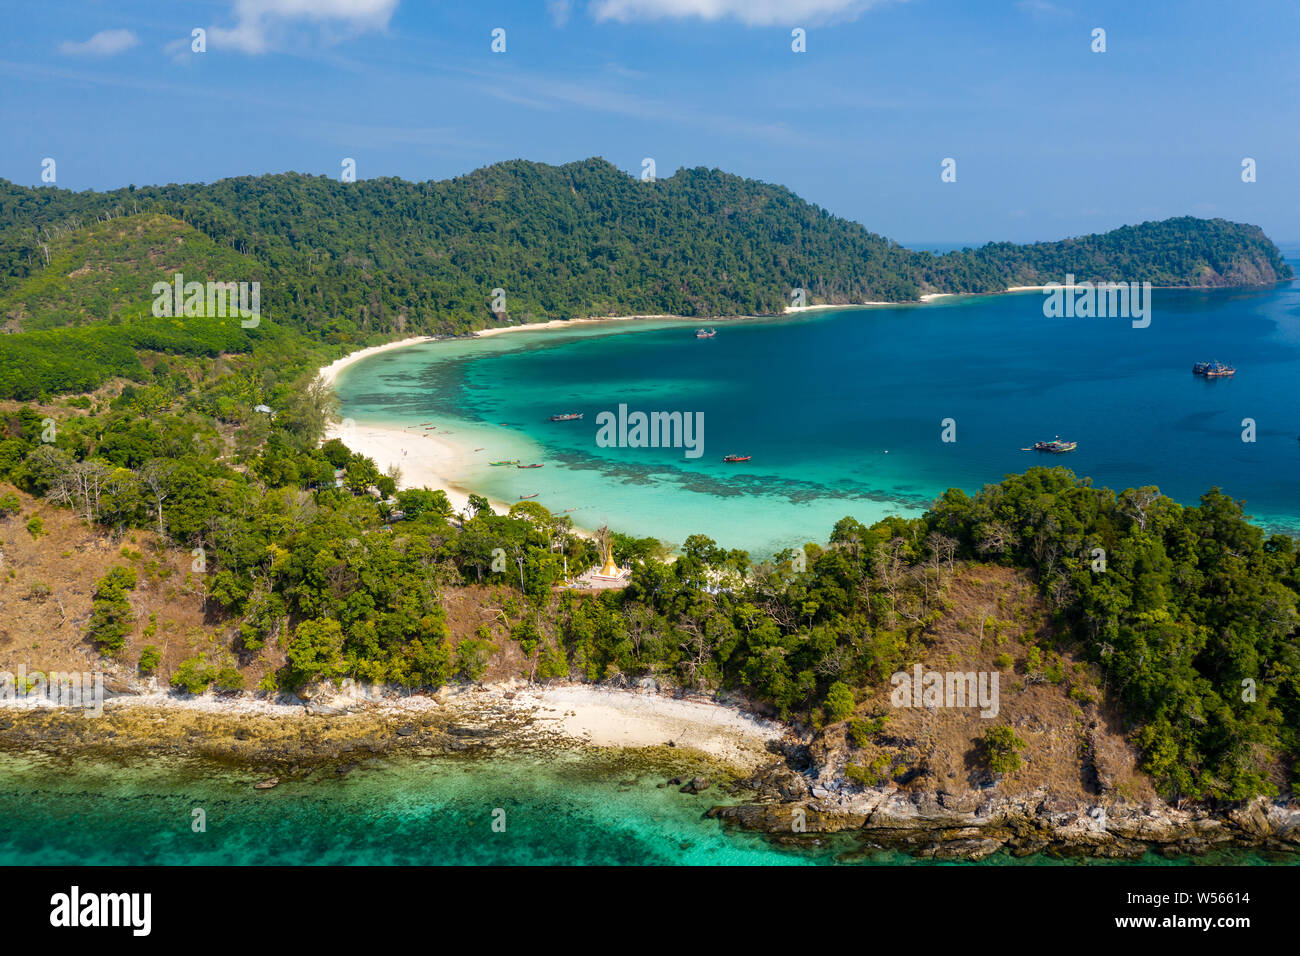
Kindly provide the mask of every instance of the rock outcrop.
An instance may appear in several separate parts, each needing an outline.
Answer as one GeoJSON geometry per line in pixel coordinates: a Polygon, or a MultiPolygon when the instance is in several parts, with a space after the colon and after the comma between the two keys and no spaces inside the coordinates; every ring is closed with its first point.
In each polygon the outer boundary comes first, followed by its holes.
{"type": "Polygon", "coordinates": [[[1136,859],[1152,851],[1168,855],[1197,855],[1217,847],[1243,847],[1300,853],[1300,805],[1260,798],[1222,810],[1203,807],[1180,809],[1157,801],[1092,803],[1056,800],[1045,790],[1021,797],[904,790],[893,787],[832,791],[818,785],[799,797],[797,784],[776,782],[782,773],[770,769],[751,782],[761,793],[789,795],[764,801],[714,808],[709,815],[746,829],[766,832],[786,842],[815,839],[817,834],[853,832],[865,848],[892,848],[935,859],[981,859],[1002,850],[1019,856],[1039,852],[1107,858],[1136,859]]]}

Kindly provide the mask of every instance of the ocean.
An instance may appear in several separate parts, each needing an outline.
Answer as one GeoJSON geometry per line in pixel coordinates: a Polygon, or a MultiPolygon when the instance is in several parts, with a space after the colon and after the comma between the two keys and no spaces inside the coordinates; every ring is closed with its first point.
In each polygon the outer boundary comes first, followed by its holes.
{"type": "MultiPolygon", "coordinates": [[[[650,764],[639,754],[575,750],[549,756],[501,753],[481,757],[370,759],[343,777],[325,769],[265,792],[251,789],[261,774],[170,758],[113,762],[0,753],[0,866],[137,865],[791,865],[934,865],[899,852],[865,849],[850,835],[827,836],[807,848],[781,847],[759,835],[732,830],[704,816],[709,807],[732,799],[715,789],[696,796],[658,785],[682,767],[650,764]]],[[[1151,865],[1297,863],[1298,857],[1226,849],[1200,858],[1167,859],[1151,853],[1140,862],[1151,865]]],[[[1128,865],[1111,861],[997,854],[976,865],[1128,865]]]]}
{"type": "MultiPolygon", "coordinates": [[[[1151,484],[1187,505],[1214,486],[1246,502],[1246,511],[1269,529],[1300,535],[1300,410],[1292,393],[1300,379],[1300,287],[1289,283],[1262,290],[1154,290],[1150,326],[1136,329],[1128,318],[1047,318],[1041,292],[943,299],[922,305],[827,310],[784,317],[712,323],[717,337],[697,340],[692,322],[644,320],[421,344],[368,357],[345,371],[337,382],[344,414],[362,425],[415,426],[431,419],[450,440],[481,451],[448,480],[508,503],[528,494],[587,529],[601,525],[678,544],[696,532],[759,557],[827,538],[835,521],[849,514],[866,524],[890,514],[918,516],[949,486],[972,491],[1035,465],[1063,465],[1115,491],[1151,484]],[[701,448],[605,446],[599,441],[602,412],[617,415],[621,405],[629,412],[680,412],[703,424],[701,448]],[[1236,365],[1236,377],[1211,381],[1191,374],[1192,363],[1210,359],[1236,365]],[[1076,451],[1055,456],[1023,449],[1056,436],[1079,443],[1076,451]],[[490,460],[515,459],[546,464],[535,470],[488,466],[490,460]],[[551,414],[582,412],[580,421],[550,422],[551,414]],[[728,454],[752,456],[748,463],[723,463],[728,454]]],[[[418,457],[421,438],[413,433],[410,455],[418,457]]]]}

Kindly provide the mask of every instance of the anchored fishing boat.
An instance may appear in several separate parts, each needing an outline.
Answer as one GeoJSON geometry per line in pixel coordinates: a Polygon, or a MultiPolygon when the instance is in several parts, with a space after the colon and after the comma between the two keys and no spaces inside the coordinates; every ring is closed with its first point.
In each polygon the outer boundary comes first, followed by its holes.
{"type": "Polygon", "coordinates": [[[566,414],[552,415],[549,420],[553,422],[558,422],[580,420],[583,418],[583,413],[564,413],[566,414]]]}
{"type": "Polygon", "coordinates": [[[488,462],[490,466],[498,466],[519,465],[521,460],[505,460],[488,462]]]}
{"type": "Polygon", "coordinates": [[[1030,450],[1053,453],[1064,453],[1074,451],[1077,447],[1077,442],[1063,441],[1058,436],[1051,441],[1040,441],[1035,443],[1030,450]]]}
{"type": "Polygon", "coordinates": [[[533,469],[545,467],[540,463],[536,463],[534,464],[516,464],[517,469],[533,469]]]}
{"type": "Polygon", "coordinates": [[[1233,377],[1236,368],[1217,361],[1194,363],[1193,370],[1194,374],[1203,376],[1209,379],[1225,377],[1233,377]]]}
{"type": "Polygon", "coordinates": [[[520,495],[518,500],[524,500],[536,498],[541,493],[534,493],[526,495],[520,495]]]}
{"type": "Polygon", "coordinates": [[[746,462],[751,460],[753,456],[747,455],[744,456],[729,454],[722,459],[724,463],[733,463],[746,462]]]}
{"type": "Polygon", "coordinates": [[[711,338],[716,336],[716,330],[711,328],[708,329],[700,328],[695,331],[695,337],[698,339],[702,339],[711,338]]]}

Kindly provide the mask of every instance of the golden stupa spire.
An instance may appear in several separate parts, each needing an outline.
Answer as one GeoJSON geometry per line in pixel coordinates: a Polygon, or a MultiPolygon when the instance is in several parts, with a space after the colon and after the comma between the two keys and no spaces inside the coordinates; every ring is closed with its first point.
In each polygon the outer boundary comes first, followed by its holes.
{"type": "Polygon", "coordinates": [[[595,532],[595,539],[600,552],[603,563],[602,567],[598,574],[603,577],[615,578],[621,576],[622,570],[615,561],[613,555],[613,542],[612,535],[608,527],[602,524],[595,532]]]}

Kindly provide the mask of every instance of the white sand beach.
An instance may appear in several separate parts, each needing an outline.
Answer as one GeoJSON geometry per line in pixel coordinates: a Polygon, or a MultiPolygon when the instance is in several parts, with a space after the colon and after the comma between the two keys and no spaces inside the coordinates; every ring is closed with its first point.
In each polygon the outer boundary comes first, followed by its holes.
{"type": "MultiPolygon", "coordinates": [[[[444,491],[456,512],[465,511],[471,491],[455,479],[477,461],[480,453],[447,437],[419,427],[382,426],[345,419],[326,427],[325,439],[339,438],[351,450],[373,459],[382,473],[396,466],[401,472],[400,488],[426,488],[444,491]]],[[[475,339],[515,332],[556,330],[591,324],[643,320],[667,320],[694,321],[687,317],[659,314],[598,317],[569,320],[560,320],[495,327],[474,332],[475,339]]],[[[417,336],[362,349],[343,357],[320,369],[318,375],[323,383],[332,388],[346,369],[371,356],[438,339],[430,336],[417,336]]],[[[512,504],[488,497],[495,511],[506,512],[512,504]]]]}
{"type": "MultiPolygon", "coordinates": [[[[913,302],[872,301],[841,304],[827,304],[800,306],[787,306],[784,310],[785,314],[836,309],[847,309],[867,307],[896,307],[918,304],[913,302]]],[[[929,293],[919,296],[919,302],[923,304],[940,299],[960,296],[958,293],[929,293]]]]}
{"type": "Polygon", "coordinates": [[[536,701],[538,718],[548,718],[554,711],[560,733],[598,747],[652,747],[672,741],[675,746],[695,749],[732,762],[757,762],[765,753],[766,741],[779,739],[785,731],[780,725],[760,720],[731,707],[703,699],[675,699],[648,692],[642,693],[589,685],[570,685],[545,688],[525,696],[525,702],[536,701]]]}
{"type": "MultiPolygon", "coordinates": [[[[349,449],[373,459],[382,473],[395,466],[401,471],[399,488],[425,488],[444,491],[456,512],[465,512],[471,490],[459,485],[453,476],[463,473],[475,461],[476,452],[445,437],[435,437],[434,433],[418,428],[359,424],[347,420],[327,427],[325,438],[340,438],[349,449]]],[[[507,513],[511,504],[488,498],[497,513],[507,513]]]]}
{"type": "Polygon", "coordinates": [[[688,317],[663,314],[647,314],[645,315],[593,317],[564,320],[560,319],[531,323],[493,327],[476,331],[474,337],[483,338],[512,332],[570,328],[580,325],[599,323],[644,320],[679,320],[684,322],[693,321],[688,317]]]}
{"type": "Polygon", "coordinates": [[[345,369],[370,356],[424,342],[433,341],[435,337],[425,336],[418,336],[366,348],[351,353],[320,369],[318,374],[320,379],[328,386],[333,386],[338,377],[345,369]]]}
{"type": "Polygon", "coordinates": [[[840,309],[850,309],[871,306],[894,306],[906,304],[902,303],[882,301],[867,301],[858,303],[828,304],[797,306],[788,306],[783,309],[784,314],[795,314],[804,312],[840,309]]]}

